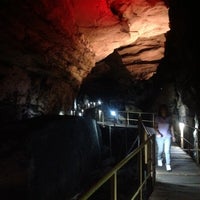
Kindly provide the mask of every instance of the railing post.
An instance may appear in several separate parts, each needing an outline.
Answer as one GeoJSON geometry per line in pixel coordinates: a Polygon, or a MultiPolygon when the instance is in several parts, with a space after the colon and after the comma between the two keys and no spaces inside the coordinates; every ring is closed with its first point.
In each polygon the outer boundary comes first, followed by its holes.
{"type": "Polygon", "coordinates": [[[117,172],[115,172],[113,176],[111,178],[111,200],[117,200],[117,172]]]}
{"type": "Polygon", "coordinates": [[[152,117],[152,127],[155,127],[155,117],[153,112],[152,117]]]}
{"type": "Polygon", "coordinates": [[[152,156],[151,154],[152,158],[151,168],[153,169],[151,169],[153,174],[152,173],[153,181],[153,185],[155,185],[156,181],[156,137],[154,133],[152,141],[152,156]]]}
{"type": "Polygon", "coordinates": [[[127,110],[127,116],[126,114],[127,118],[126,116],[127,120],[126,118],[127,122],[127,125],[129,125],[129,112],[127,110]]]}
{"type": "MultiPolygon", "coordinates": [[[[155,134],[152,135],[151,146],[151,169],[150,169],[152,173],[152,182],[153,186],[155,185],[156,181],[156,139],[155,134]]],[[[152,127],[155,127],[155,116],[153,112],[152,117],[152,127]]]]}
{"type": "MultiPolygon", "coordinates": [[[[147,143],[144,147],[144,164],[147,165],[148,161],[148,145],[147,143]]],[[[147,139],[147,134],[144,134],[144,141],[148,140],[147,139]]]]}
{"type": "MultiPolygon", "coordinates": [[[[139,157],[139,171],[140,179],[139,177],[140,183],[141,186],[144,179],[144,171],[143,173],[144,167],[144,148],[140,150],[139,157]]],[[[142,130],[142,120],[140,116],[138,118],[138,128],[139,134],[140,142],[139,146],[140,145],[144,142],[144,132],[142,130]]],[[[141,189],[140,192],[140,200],[143,200],[143,189],[141,189]]]]}
{"type": "Polygon", "coordinates": [[[102,122],[104,127],[104,120],[105,122],[104,117],[104,112],[102,110],[102,122]]]}
{"type": "Polygon", "coordinates": [[[112,134],[111,125],[108,126],[109,130],[109,139],[110,153],[110,159],[112,156],[112,134]]]}
{"type": "MultiPolygon", "coordinates": [[[[139,170],[140,174],[139,172],[140,176],[140,180],[139,178],[140,182],[140,185],[142,185],[143,179],[143,164],[142,160],[143,162],[142,150],[140,150],[139,157],[140,161],[139,159],[139,170]]],[[[140,200],[143,200],[143,191],[141,188],[140,193],[140,200]]]]}
{"type": "Polygon", "coordinates": [[[184,128],[183,123],[179,123],[180,133],[180,141],[181,139],[180,143],[182,143],[180,145],[183,150],[184,148],[184,128]]]}
{"type": "Polygon", "coordinates": [[[197,148],[196,153],[196,160],[197,164],[200,164],[199,151],[199,134],[198,136],[199,132],[197,130],[196,138],[197,136],[196,140],[197,140],[196,150],[197,148]]]}
{"type": "MultiPolygon", "coordinates": [[[[149,167],[148,159],[150,151],[148,153],[148,150],[150,150],[149,147],[149,143],[147,143],[144,147],[144,160],[143,167],[144,175],[144,179],[145,179],[150,170],[149,167]]],[[[144,133],[144,141],[148,140],[147,139],[147,134],[144,133]]],[[[147,187],[147,186],[146,182],[145,185],[145,191],[147,187]]]]}

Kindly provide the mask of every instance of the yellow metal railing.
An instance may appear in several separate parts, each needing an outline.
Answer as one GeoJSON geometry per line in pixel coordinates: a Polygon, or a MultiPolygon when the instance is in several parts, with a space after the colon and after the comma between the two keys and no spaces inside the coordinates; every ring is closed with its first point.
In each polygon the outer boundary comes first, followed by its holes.
{"type": "Polygon", "coordinates": [[[96,192],[110,179],[112,187],[111,192],[110,199],[113,200],[117,200],[118,191],[118,187],[117,183],[118,179],[117,174],[122,167],[124,166],[131,160],[136,156],[138,156],[139,160],[139,185],[137,189],[133,194],[131,198],[131,200],[135,200],[136,198],[142,200],[143,200],[143,193],[144,187],[146,190],[147,181],[151,179],[152,187],[155,183],[155,135],[150,135],[145,128],[145,127],[141,120],[139,120],[138,129],[139,127],[140,142],[140,146],[139,146],[125,157],[125,158],[115,165],[112,170],[105,174],[101,179],[97,181],[97,183],[90,188],[90,189],[80,196],[79,200],[87,200],[96,192]]]}
{"type": "MultiPolygon", "coordinates": [[[[197,164],[200,164],[200,155],[199,140],[199,136],[200,130],[194,127],[188,126],[190,125],[185,124],[185,126],[189,128],[197,131],[196,138],[196,142],[191,143],[189,140],[184,137],[184,131],[182,137],[181,134],[175,132],[175,136],[177,141],[176,142],[180,147],[190,155],[197,164]],[[194,155],[195,154],[197,155],[194,155]]],[[[194,137],[193,135],[193,139],[195,139],[194,137]]]]}
{"type": "Polygon", "coordinates": [[[108,117],[102,110],[97,110],[96,113],[97,113],[96,118],[96,120],[100,123],[104,125],[107,122],[112,122],[116,125],[117,123],[122,124],[127,126],[132,125],[137,125],[138,121],[138,118],[142,118],[142,122],[149,125],[153,127],[154,125],[154,120],[155,114],[153,113],[145,112],[127,111],[116,111],[116,116],[111,117],[113,116],[108,117]]]}

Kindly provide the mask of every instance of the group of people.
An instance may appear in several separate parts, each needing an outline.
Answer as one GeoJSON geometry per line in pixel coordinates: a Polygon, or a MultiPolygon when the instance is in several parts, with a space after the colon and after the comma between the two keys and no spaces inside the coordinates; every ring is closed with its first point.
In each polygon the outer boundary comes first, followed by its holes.
{"type": "Polygon", "coordinates": [[[171,143],[176,141],[175,140],[174,131],[172,122],[172,118],[170,114],[169,113],[168,106],[165,104],[161,104],[158,110],[157,116],[155,118],[155,127],[154,127],[156,134],[157,154],[157,165],[160,167],[162,167],[164,163],[164,159],[165,159],[165,163],[166,171],[170,171],[172,170],[171,165],[171,143]]]}

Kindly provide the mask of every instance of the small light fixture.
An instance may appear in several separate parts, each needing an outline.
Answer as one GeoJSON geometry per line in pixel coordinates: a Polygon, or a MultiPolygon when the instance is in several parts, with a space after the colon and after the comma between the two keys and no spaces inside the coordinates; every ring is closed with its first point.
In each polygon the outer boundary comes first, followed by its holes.
{"type": "Polygon", "coordinates": [[[79,111],[78,116],[82,116],[82,113],[80,112],[79,111]]]}
{"type": "Polygon", "coordinates": [[[179,122],[179,124],[180,132],[183,133],[185,125],[183,122],[179,122]]]}
{"type": "Polygon", "coordinates": [[[116,115],[116,111],[112,110],[110,112],[111,116],[115,117],[116,115]]]}
{"type": "Polygon", "coordinates": [[[98,102],[98,105],[100,105],[102,104],[101,100],[98,100],[97,104],[98,102]]]}
{"type": "Polygon", "coordinates": [[[184,130],[185,124],[183,122],[179,122],[180,133],[181,137],[181,148],[184,148],[184,130]]]}
{"type": "Polygon", "coordinates": [[[60,111],[59,114],[60,115],[64,115],[64,111],[60,111]]]}

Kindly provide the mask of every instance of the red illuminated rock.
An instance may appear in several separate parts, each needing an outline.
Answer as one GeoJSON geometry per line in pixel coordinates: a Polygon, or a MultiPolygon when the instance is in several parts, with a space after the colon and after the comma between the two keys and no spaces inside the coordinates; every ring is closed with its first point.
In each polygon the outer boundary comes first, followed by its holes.
{"type": "Polygon", "coordinates": [[[76,95],[83,80],[90,72],[96,62],[100,61],[117,49],[125,66],[136,79],[148,79],[155,73],[158,64],[163,55],[164,49],[164,35],[169,29],[168,9],[163,0],[55,0],[28,0],[24,1],[20,0],[14,0],[15,4],[11,4],[6,1],[1,2],[0,9],[0,39],[1,44],[0,48],[1,70],[1,96],[0,101],[14,104],[39,106],[44,113],[58,112],[61,108],[69,108],[73,100],[76,95]],[[27,80],[27,86],[23,87],[20,80],[27,80]],[[14,79],[9,79],[11,70],[13,74],[14,79]],[[28,95],[23,93],[20,89],[28,91],[28,95]],[[6,87],[8,81],[12,87],[6,87]]]}
{"type": "Polygon", "coordinates": [[[163,57],[164,53],[164,46],[165,38],[164,34],[160,34],[162,35],[159,35],[147,38],[140,38],[133,43],[129,45],[118,49],[118,53],[121,55],[122,61],[125,66],[130,73],[137,79],[146,80],[150,78],[155,74],[160,61],[163,57]]]}
{"type": "Polygon", "coordinates": [[[40,0],[43,2],[46,9],[46,17],[52,21],[70,34],[74,34],[75,29],[82,33],[82,37],[89,42],[91,49],[95,54],[95,62],[99,61],[114,51],[114,49],[134,42],[140,37],[147,38],[165,33],[169,30],[169,26],[168,9],[163,0],[100,0],[73,0],[69,1],[63,0],[59,0],[54,3],[54,1],[40,0]]]}

